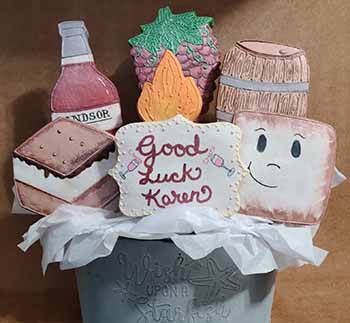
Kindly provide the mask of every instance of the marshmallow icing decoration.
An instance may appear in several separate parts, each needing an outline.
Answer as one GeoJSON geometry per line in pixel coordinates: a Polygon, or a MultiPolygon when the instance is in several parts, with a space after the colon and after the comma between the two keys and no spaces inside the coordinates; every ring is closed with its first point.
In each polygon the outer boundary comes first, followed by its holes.
{"type": "Polygon", "coordinates": [[[125,215],[138,216],[153,214],[159,210],[179,205],[212,207],[228,217],[239,211],[239,202],[238,187],[246,171],[239,158],[240,129],[232,124],[224,123],[196,124],[179,115],[166,121],[136,123],[127,125],[117,130],[116,141],[118,149],[118,160],[116,166],[109,172],[119,184],[120,190],[120,209],[125,215]]]}
{"type": "Polygon", "coordinates": [[[304,224],[315,224],[319,223],[326,209],[330,193],[335,164],[336,140],[335,130],[329,125],[316,121],[308,119],[274,114],[243,111],[236,114],[234,123],[241,128],[242,133],[241,152],[241,158],[248,168],[250,174],[245,177],[240,187],[241,213],[261,216],[282,222],[304,224]]]}

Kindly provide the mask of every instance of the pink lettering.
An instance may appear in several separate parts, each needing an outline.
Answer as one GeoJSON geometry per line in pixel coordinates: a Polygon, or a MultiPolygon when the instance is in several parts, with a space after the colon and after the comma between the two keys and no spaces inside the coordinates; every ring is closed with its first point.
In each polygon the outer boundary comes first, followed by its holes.
{"type": "Polygon", "coordinates": [[[156,146],[154,142],[156,138],[152,135],[148,135],[142,138],[136,148],[136,149],[142,156],[146,157],[144,160],[144,166],[147,168],[153,168],[156,158],[161,155],[167,156],[171,156],[173,154],[177,157],[182,157],[186,155],[191,157],[207,153],[209,149],[207,148],[201,149],[200,144],[200,137],[196,134],[194,138],[193,144],[189,144],[185,146],[181,144],[177,144],[173,145],[169,143],[163,144],[157,152],[156,146]]]}
{"type": "Polygon", "coordinates": [[[157,156],[156,152],[156,148],[154,142],[154,136],[152,135],[148,135],[144,137],[143,137],[136,148],[136,152],[137,151],[143,156],[147,156],[144,161],[144,164],[146,168],[152,168],[154,164],[156,156],[157,156]]]}
{"type": "Polygon", "coordinates": [[[193,167],[188,168],[187,164],[185,162],[183,165],[181,175],[175,171],[169,174],[162,175],[158,173],[157,175],[152,175],[152,171],[150,171],[150,168],[147,168],[146,172],[138,171],[139,174],[143,176],[139,181],[139,184],[142,185],[161,183],[171,183],[169,182],[178,183],[184,183],[187,179],[193,181],[201,179],[202,171],[200,167],[191,168],[193,167]]]}
{"type": "Polygon", "coordinates": [[[212,189],[207,185],[203,185],[199,191],[192,190],[190,193],[184,192],[179,193],[174,190],[171,191],[169,195],[167,194],[160,195],[160,189],[156,190],[154,193],[152,189],[149,189],[148,193],[143,193],[141,194],[147,202],[147,206],[151,206],[152,202],[156,206],[160,208],[164,208],[171,205],[177,204],[181,204],[198,203],[200,204],[208,202],[212,197],[212,189]]]}
{"type": "Polygon", "coordinates": [[[152,189],[149,189],[148,193],[144,194],[145,193],[140,194],[146,199],[147,203],[147,205],[150,206],[152,201],[154,202],[156,206],[160,208],[164,208],[165,207],[158,203],[157,196],[160,192],[160,189],[159,189],[155,192],[152,191],[152,189]]]}

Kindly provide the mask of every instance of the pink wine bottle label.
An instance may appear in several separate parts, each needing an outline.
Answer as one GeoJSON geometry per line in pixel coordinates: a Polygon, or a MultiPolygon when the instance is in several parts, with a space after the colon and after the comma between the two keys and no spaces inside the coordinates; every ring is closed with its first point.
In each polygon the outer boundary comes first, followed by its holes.
{"type": "Polygon", "coordinates": [[[88,32],[83,21],[67,21],[59,24],[59,32],[62,37],[62,57],[61,62],[62,68],[60,76],[52,92],[51,99],[51,108],[53,120],[59,117],[64,117],[76,121],[92,125],[99,129],[114,133],[122,124],[121,110],[118,92],[114,84],[103,74],[96,68],[91,50],[88,41],[88,32]]]}

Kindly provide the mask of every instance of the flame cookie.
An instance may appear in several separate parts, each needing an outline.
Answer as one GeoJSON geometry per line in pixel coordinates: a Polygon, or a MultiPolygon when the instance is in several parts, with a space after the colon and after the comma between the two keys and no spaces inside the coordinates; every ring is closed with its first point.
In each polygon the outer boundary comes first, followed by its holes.
{"type": "Polygon", "coordinates": [[[138,101],[138,112],[141,118],[145,121],[159,121],[166,120],[180,114],[192,121],[196,120],[201,112],[202,100],[198,89],[192,77],[184,77],[180,64],[177,59],[171,51],[166,51],[157,69],[152,83],[145,83],[140,97],[138,101]]]}

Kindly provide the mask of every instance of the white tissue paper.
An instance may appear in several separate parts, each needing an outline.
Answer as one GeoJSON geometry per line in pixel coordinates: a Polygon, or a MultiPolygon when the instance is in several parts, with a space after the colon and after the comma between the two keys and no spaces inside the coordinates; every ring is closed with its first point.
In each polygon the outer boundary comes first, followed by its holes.
{"type": "Polygon", "coordinates": [[[347,179],[345,175],[342,173],[335,167],[334,170],[334,174],[333,174],[331,187],[332,189],[338,186],[344,182],[347,179]]]}
{"type": "Polygon", "coordinates": [[[24,241],[18,245],[24,252],[39,239],[43,248],[42,267],[44,274],[49,263],[60,262],[60,269],[70,269],[83,266],[98,258],[110,255],[119,237],[150,240],[169,238],[184,252],[194,259],[198,259],[204,257],[217,248],[223,247],[243,274],[267,273],[273,270],[280,271],[288,267],[309,264],[319,266],[327,256],[327,252],[314,246],[312,241],[314,228],[310,226],[302,226],[296,227],[273,223],[269,220],[257,217],[238,214],[230,218],[226,218],[212,208],[204,207],[181,207],[168,208],[150,216],[142,217],[129,217],[109,211],[81,206],[67,205],[62,205],[51,215],[41,219],[30,227],[27,233],[23,235],[24,241]]]}

